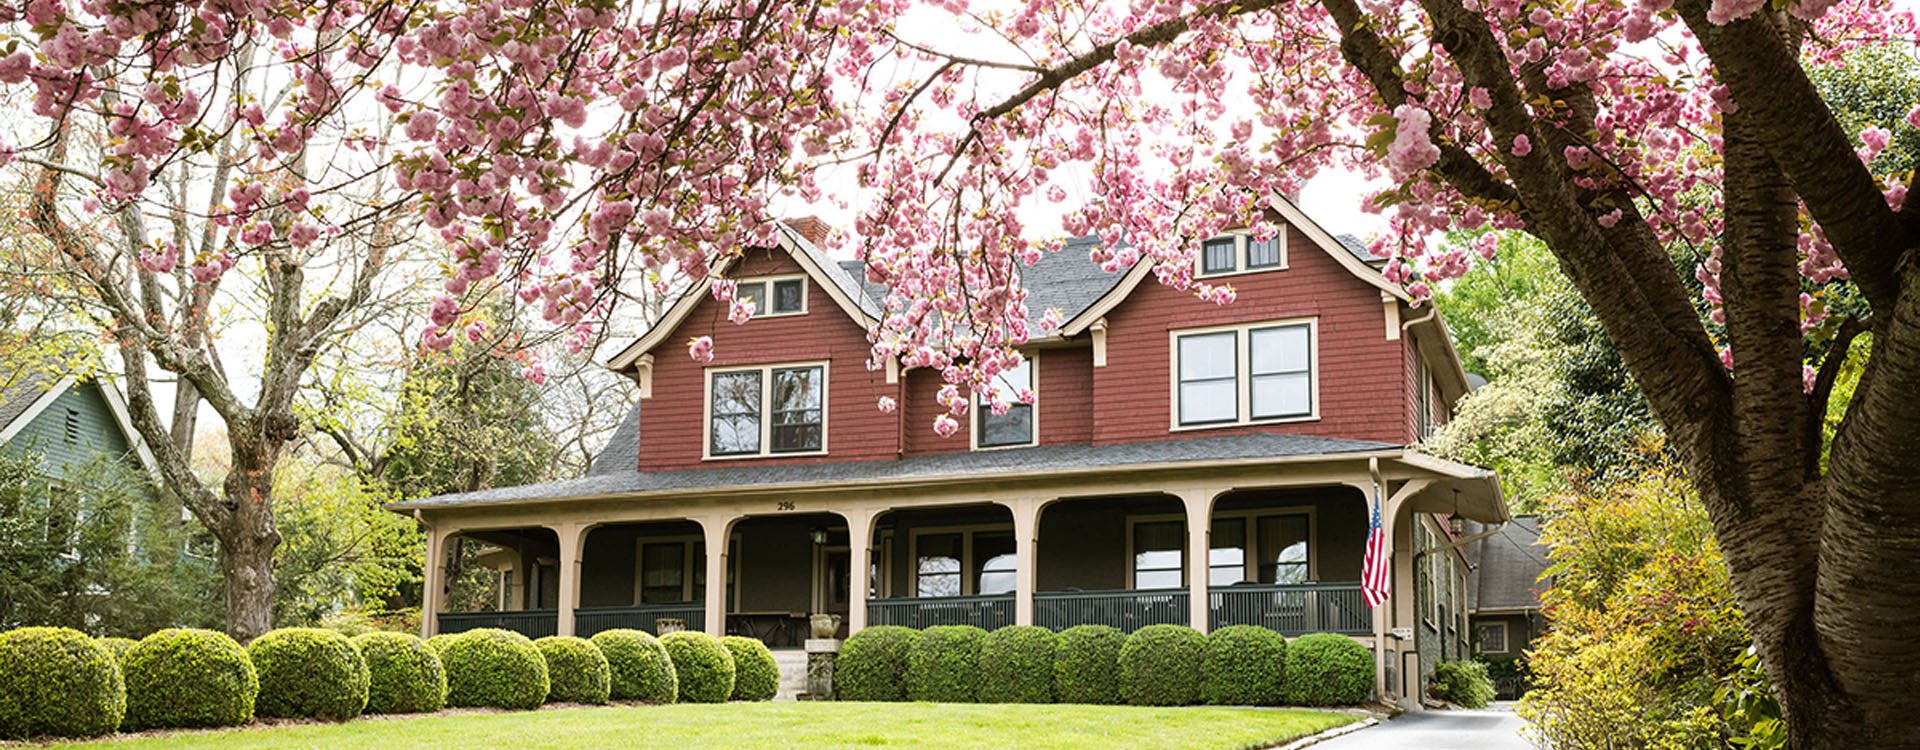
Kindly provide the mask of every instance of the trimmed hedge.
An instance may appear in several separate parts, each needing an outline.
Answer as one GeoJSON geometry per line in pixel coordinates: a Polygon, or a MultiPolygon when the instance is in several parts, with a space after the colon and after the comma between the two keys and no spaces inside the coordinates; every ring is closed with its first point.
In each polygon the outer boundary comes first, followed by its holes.
{"type": "Polygon", "coordinates": [[[610,670],[607,659],[594,644],[585,639],[575,637],[551,636],[533,641],[545,660],[551,684],[547,702],[565,702],[589,704],[603,704],[608,701],[610,692],[610,670]]]}
{"type": "Polygon", "coordinates": [[[1054,670],[1057,701],[1063,703],[1111,705],[1121,703],[1118,657],[1128,638],[1124,632],[1111,626],[1088,624],[1068,628],[1057,635],[1054,670]]]}
{"type": "Polygon", "coordinates": [[[916,630],[900,626],[870,626],[855,633],[843,643],[835,664],[834,682],[841,701],[895,702],[907,700],[906,683],[910,651],[922,635],[916,630]]]}
{"type": "Polygon", "coordinates": [[[447,705],[462,707],[493,707],[511,709],[532,709],[544,704],[550,688],[550,680],[545,659],[531,641],[519,633],[501,629],[484,628],[467,631],[446,643],[441,653],[449,687],[447,705]]]}
{"type": "Polygon", "coordinates": [[[671,659],[678,681],[678,699],[683,702],[702,703],[726,703],[733,693],[736,674],[736,668],[730,650],[716,638],[703,632],[683,630],[662,636],[659,641],[666,649],[671,659]]]}
{"type": "Polygon", "coordinates": [[[720,641],[731,652],[736,668],[734,686],[731,699],[737,701],[771,701],[778,693],[780,674],[778,665],[770,651],[760,640],[741,636],[725,636],[720,641]]]}
{"type": "Polygon", "coordinates": [[[1118,657],[1121,695],[1128,704],[1147,706],[1177,706],[1197,704],[1201,697],[1201,676],[1207,650],[1207,638],[1193,628],[1181,625],[1159,624],[1144,627],[1132,634],[1122,648],[1118,657]]]}
{"type": "Polygon", "coordinates": [[[978,701],[981,687],[980,654],[987,632],[970,624],[926,627],[908,652],[908,666],[906,672],[906,695],[909,700],[920,702],[970,703],[978,701]]]}
{"type": "Polygon", "coordinates": [[[226,634],[203,629],[165,629],[148,636],[127,653],[124,671],[128,707],[123,727],[129,730],[233,726],[247,723],[253,716],[260,683],[247,651],[226,634]]]}
{"type": "Polygon", "coordinates": [[[1374,658],[1367,648],[1349,637],[1330,633],[1316,633],[1303,636],[1292,641],[1286,649],[1284,670],[1287,703],[1305,706],[1329,706],[1358,704],[1368,700],[1372,692],[1374,672],[1374,658]]]}
{"type": "Polygon", "coordinates": [[[1037,626],[1005,626],[989,633],[981,647],[978,666],[982,677],[979,700],[986,703],[1051,703],[1055,701],[1054,674],[1057,638],[1051,630],[1037,626]]]}
{"type": "Polygon", "coordinates": [[[1444,660],[1437,663],[1430,688],[1433,697],[1451,702],[1468,709],[1483,708],[1496,697],[1496,692],[1486,663],[1474,660],[1444,660]]]}
{"type": "Polygon", "coordinates": [[[393,632],[372,632],[353,637],[351,641],[360,652],[368,668],[370,681],[366,712],[377,714],[429,713],[441,710],[445,706],[448,688],[445,671],[437,654],[425,642],[409,634],[393,632]]]}
{"type": "Polygon", "coordinates": [[[66,628],[34,627],[0,633],[0,739],[20,739],[39,736],[88,737],[112,733],[120,726],[126,707],[126,692],[111,650],[78,631],[66,628]]]}
{"type": "Polygon", "coordinates": [[[614,700],[628,700],[652,703],[671,703],[676,700],[679,690],[676,670],[671,657],[658,639],[643,631],[627,629],[615,629],[600,632],[589,640],[600,649],[610,665],[610,697],[614,700]]]}
{"type": "Polygon", "coordinates": [[[445,646],[465,633],[443,633],[432,636],[423,642],[438,657],[444,652],[445,646]]]}
{"type": "Polygon", "coordinates": [[[97,643],[106,648],[115,660],[116,666],[124,666],[125,656],[138,641],[133,639],[117,637],[105,637],[96,639],[97,643]]]}
{"type": "Polygon", "coordinates": [[[261,682],[256,704],[256,716],[291,718],[314,718],[342,721],[357,717],[364,711],[368,701],[370,677],[364,658],[347,637],[335,631],[310,628],[287,628],[268,632],[253,641],[246,649],[261,682]]]}
{"type": "Polygon", "coordinates": [[[1284,668],[1286,639],[1275,631],[1253,625],[1233,625],[1208,633],[1207,652],[1203,675],[1203,697],[1207,703],[1217,705],[1263,706],[1280,704],[1285,700],[1284,668]]]}

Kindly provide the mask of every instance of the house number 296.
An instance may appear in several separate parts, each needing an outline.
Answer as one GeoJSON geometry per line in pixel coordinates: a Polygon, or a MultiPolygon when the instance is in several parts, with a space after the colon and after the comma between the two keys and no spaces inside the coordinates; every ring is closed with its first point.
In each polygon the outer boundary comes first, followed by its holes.
{"type": "Polygon", "coordinates": [[[778,511],[790,511],[795,510],[795,503],[792,501],[779,501],[776,506],[778,511]]]}

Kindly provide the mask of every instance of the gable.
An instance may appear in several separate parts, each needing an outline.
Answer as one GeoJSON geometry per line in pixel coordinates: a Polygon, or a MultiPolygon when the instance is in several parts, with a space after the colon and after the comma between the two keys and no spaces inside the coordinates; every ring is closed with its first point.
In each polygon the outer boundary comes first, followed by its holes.
{"type": "Polygon", "coordinates": [[[102,390],[95,382],[77,382],[59,390],[38,412],[27,417],[6,442],[6,450],[17,454],[40,453],[46,474],[60,478],[71,468],[102,457],[126,459],[133,450],[134,442],[123,430],[102,390]]]}

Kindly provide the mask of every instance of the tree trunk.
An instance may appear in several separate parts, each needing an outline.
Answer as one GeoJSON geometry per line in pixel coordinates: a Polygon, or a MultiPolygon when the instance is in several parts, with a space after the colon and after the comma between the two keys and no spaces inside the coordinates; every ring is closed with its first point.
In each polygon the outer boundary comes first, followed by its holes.
{"type": "Polygon", "coordinates": [[[221,536],[221,561],[227,601],[227,632],[242,643],[246,643],[272,629],[273,603],[277,587],[274,571],[274,552],[279,540],[277,533],[266,536],[242,533],[221,536]]]}
{"type": "Polygon", "coordinates": [[[232,511],[229,522],[218,533],[222,548],[222,566],[227,589],[227,633],[244,643],[272,629],[274,600],[277,587],[274,571],[274,553],[282,539],[273,520],[273,473],[285,442],[262,434],[257,424],[239,424],[228,434],[234,462],[224,484],[224,499],[232,511]]]}

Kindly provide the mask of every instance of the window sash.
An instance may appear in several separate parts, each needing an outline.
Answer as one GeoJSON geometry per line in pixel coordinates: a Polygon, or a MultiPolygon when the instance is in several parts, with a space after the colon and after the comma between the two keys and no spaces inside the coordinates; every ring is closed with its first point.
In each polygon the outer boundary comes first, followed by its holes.
{"type": "Polygon", "coordinates": [[[790,279],[771,281],[772,312],[778,314],[788,314],[804,312],[805,306],[805,278],[790,279]]]}
{"type": "Polygon", "coordinates": [[[1135,523],[1133,527],[1133,558],[1134,590],[1177,588],[1184,587],[1184,527],[1181,521],[1152,521],[1135,523]]]}
{"type": "Polygon", "coordinates": [[[1238,331],[1224,331],[1182,335],[1178,337],[1180,412],[1179,421],[1183,426],[1238,421],[1238,331]],[[1218,361],[1224,355],[1225,362],[1218,361]]]}
{"type": "Polygon", "coordinates": [[[808,452],[821,450],[823,442],[823,369],[818,366],[773,368],[772,427],[770,451],[774,453],[808,452]]]}
{"type": "Polygon", "coordinates": [[[1280,267],[1282,260],[1282,255],[1280,244],[1283,234],[1277,233],[1271,238],[1263,241],[1247,236],[1247,266],[1248,270],[1280,267]]]}
{"type": "Polygon", "coordinates": [[[1174,332],[1175,427],[1255,423],[1264,421],[1315,417],[1317,413],[1314,352],[1316,330],[1311,320],[1290,323],[1270,324],[1188,332],[1174,332]]]}
{"type": "Polygon", "coordinates": [[[758,369],[721,372],[712,374],[710,405],[709,451],[713,455],[748,455],[761,453],[763,371],[758,369]]]}
{"type": "Polygon", "coordinates": [[[1228,274],[1239,270],[1238,255],[1238,238],[1230,236],[1208,239],[1202,243],[1200,275],[1228,274]]]}
{"type": "Polygon", "coordinates": [[[709,371],[708,456],[721,457],[823,452],[825,448],[826,367],[822,364],[812,364],[709,371]]]}
{"type": "Polygon", "coordinates": [[[1020,390],[1035,390],[1033,359],[1025,359],[1017,368],[1000,373],[996,378],[997,397],[1010,405],[1004,414],[993,414],[991,406],[993,400],[984,395],[976,397],[977,443],[979,447],[999,447],[1029,445],[1035,441],[1036,426],[1034,416],[1034,405],[1017,401],[1020,390]]]}

